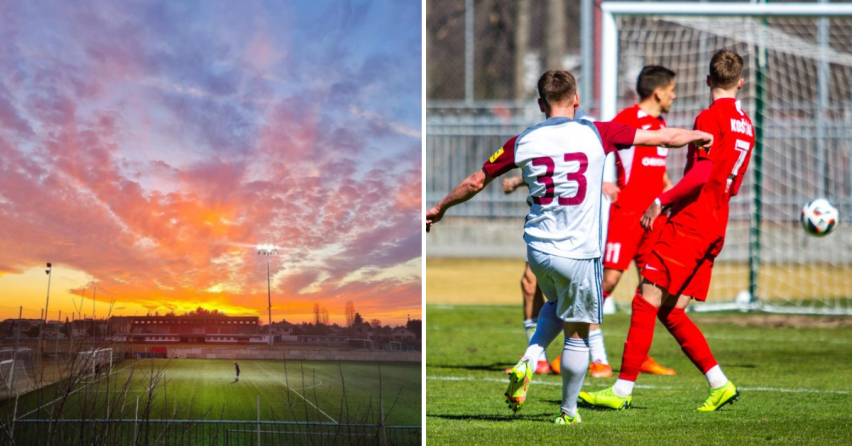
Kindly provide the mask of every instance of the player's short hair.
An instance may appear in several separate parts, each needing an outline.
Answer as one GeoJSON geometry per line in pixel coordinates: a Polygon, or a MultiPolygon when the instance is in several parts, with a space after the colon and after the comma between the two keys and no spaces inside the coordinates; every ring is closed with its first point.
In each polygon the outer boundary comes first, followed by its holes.
{"type": "Polygon", "coordinates": [[[571,73],[565,70],[549,70],[542,75],[538,81],[537,86],[540,98],[545,101],[548,105],[560,102],[573,97],[577,91],[575,78],[571,73]]]}
{"type": "Polygon", "coordinates": [[[712,85],[726,88],[735,85],[742,77],[743,67],[744,63],[742,57],[732,50],[725,49],[721,49],[714,54],[710,62],[709,73],[712,85]]]}
{"type": "Polygon", "coordinates": [[[643,100],[651,96],[657,88],[666,88],[672,83],[677,74],[671,70],[664,67],[651,65],[651,66],[644,66],[637,79],[636,90],[641,100],[643,100]]]}

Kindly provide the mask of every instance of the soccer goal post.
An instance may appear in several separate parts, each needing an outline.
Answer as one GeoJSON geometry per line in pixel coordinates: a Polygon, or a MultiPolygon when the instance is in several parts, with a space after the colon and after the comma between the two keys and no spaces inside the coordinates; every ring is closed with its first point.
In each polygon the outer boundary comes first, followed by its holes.
{"type": "MultiPolygon", "coordinates": [[[[738,96],[754,124],[756,141],[748,174],[739,195],[732,199],[725,246],[716,263],[708,303],[695,309],[756,309],[769,312],[852,315],[852,230],[841,222],[852,210],[852,3],[738,3],[602,2],[601,90],[601,119],[612,119],[619,109],[636,103],[635,80],[644,65],[662,65],[676,72],[676,101],[666,117],[669,126],[690,128],[697,114],[709,105],[709,90],[705,83],[711,56],[720,48],[734,49],[743,57],[745,85],[738,96]],[[829,198],[840,210],[841,227],[823,239],[806,235],[798,223],[802,205],[818,197],[829,198]]],[[[675,183],[682,175],[686,151],[672,151],[669,157],[669,173],[675,183]]]]}
{"type": "Polygon", "coordinates": [[[0,361],[0,390],[5,390],[17,394],[22,394],[35,388],[34,382],[30,377],[24,360],[18,359],[10,359],[0,361]]]}
{"type": "Polygon", "coordinates": [[[85,369],[87,375],[97,376],[104,375],[108,375],[112,373],[112,368],[114,363],[113,348],[104,348],[81,352],[82,356],[82,360],[81,364],[85,369]]]}

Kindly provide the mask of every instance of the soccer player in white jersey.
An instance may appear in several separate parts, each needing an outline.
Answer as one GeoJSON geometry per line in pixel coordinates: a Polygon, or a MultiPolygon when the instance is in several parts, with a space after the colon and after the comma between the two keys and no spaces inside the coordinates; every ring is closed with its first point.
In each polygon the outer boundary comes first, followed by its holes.
{"type": "Polygon", "coordinates": [[[577,409],[577,399],[589,362],[589,325],[602,323],[601,256],[603,247],[601,217],[601,187],[606,153],[636,145],[679,147],[692,143],[706,147],[712,143],[712,136],[704,132],[672,128],[655,131],[637,130],[618,123],[573,120],[579,101],[574,77],[565,70],[550,70],[538,80],[539,106],[547,117],[545,121],[512,138],[485,163],[484,167],[464,180],[426,214],[427,233],[449,208],[471,199],[496,177],[518,167],[529,187],[528,203],[531,207],[524,228],[529,263],[548,302],[539,314],[537,329],[524,356],[511,371],[506,395],[511,409],[517,412],[525,401],[534,365],[547,345],[563,330],[565,337],[561,363],[563,384],[562,413],[553,421],[557,424],[572,424],[581,421],[577,409]]]}

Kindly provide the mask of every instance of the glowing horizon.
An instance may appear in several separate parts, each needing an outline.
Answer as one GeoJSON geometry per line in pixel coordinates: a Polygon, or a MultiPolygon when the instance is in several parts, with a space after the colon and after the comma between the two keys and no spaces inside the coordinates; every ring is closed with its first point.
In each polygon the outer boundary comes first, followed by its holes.
{"type": "Polygon", "coordinates": [[[47,295],[46,261],[53,264],[48,319],[77,313],[83,293],[82,313],[92,314],[92,282],[97,282],[96,316],[187,312],[200,306],[234,315],[256,315],[267,323],[267,259],[256,252],[259,244],[276,245],[279,255],[269,256],[273,321],[311,322],[315,302],[329,310],[330,322],[343,323],[345,303],[351,300],[363,318],[393,325],[421,317],[420,175],[421,81],[420,5],[391,2],[342,3],[329,1],[295,5],[179,3],[143,4],[104,3],[89,8],[28,2],[0,5],[6,23],[0,36],[10,46],[0,65],[8,75],[0,80],[0,318],[17,317],[19,305],[37,318],[47,295]]]}

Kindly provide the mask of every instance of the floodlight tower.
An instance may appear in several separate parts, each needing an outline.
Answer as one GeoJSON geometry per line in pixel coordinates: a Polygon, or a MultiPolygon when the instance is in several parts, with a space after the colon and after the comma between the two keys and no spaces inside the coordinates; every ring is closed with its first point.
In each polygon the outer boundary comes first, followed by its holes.
{"type": "Polygon", "coordinates": [[[269,348],[271,351],[273,342],[272,336],[271,303],[271,282],[270,275],[269,256],[279,254],[279,246],[267,244],[262,244],[257,246],[258,255],[263,255],[266,257],[267,269],[268,300],[268,332],[269,348]]]}
{"type": "Polygon", "coordinates": [[[46,303],[45,308],[42,314],[41,328],[39,331],[39,347],[38,351],[39,361],[39,367],[43,348],[44,333],[46,328],[47,314],[49,302],[49,295],[51,279],[52,265],[50,262],[46,263],[47,268],[45,271],[48,277],[48,281],[46,303]]]}

